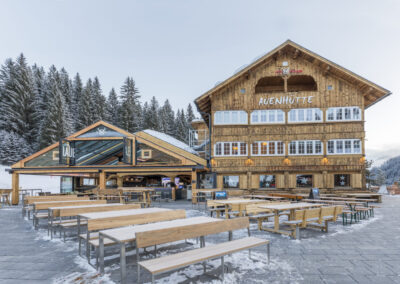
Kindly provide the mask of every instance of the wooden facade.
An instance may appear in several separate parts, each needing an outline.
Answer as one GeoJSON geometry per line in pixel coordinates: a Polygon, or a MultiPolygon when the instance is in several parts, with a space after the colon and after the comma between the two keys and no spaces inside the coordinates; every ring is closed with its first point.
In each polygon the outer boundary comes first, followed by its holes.
{"type": "MultiPolygon", "coordinates": [[[[229,187],[224,181],[224,177],[239,177],[238,189],[261,189],[260,176],[273,176],[274,184],[270,189],[291,190],[301,190],[298,179],[303,175],[311,178],[306,187],[317,187],[324,190],[343,189],[360,189],[365,187],[364,173],[365,155],[365,125],[364,110],[389,94],[389,91],[290,41],[286,42],[229,78],[195,100],[198,109],[203,115],[204,123],[202,127],[207,126],[211,116],[212,171],[216,173],[217,188],[229,187]],[[259,141],[283,142],[284,149],[277,156],[276,151],[271,155],[253,155],[252,144],[259,141]],[[231,147],[231,153],[237,153],[240,143],[244,143],[248,151],[242,155],[216,155],[216,145],[222,141],[220,152],[224,151],[224,147],[231,147]],[[281,123],[276,123],[276,116],[269,119],[264,117],[265,122],[261,123],[257,110],[279,110],[281,123]],[[317,150],[317,154],[302,155],[308,141],[321,141],[316,147],[322,146],[321,151],[317,150]],[[344,113],[339,118],[344,118],[337,120],[335,112],[333,120],[328,120],[328,108],[344,108],[336,111],[344,113]],[[308,121],[300,119],[308,112],[313,116],[312,109],[317,109],[319,120],[312,119],[308,121]],[[292,141],[300,141],[296,148],[301,154],[291,154],[289,146],[292,141]],[[241,112],[232,114],[232,122],[216,123],[217,115],[221,115],[221,122],[235,111],[241,112]],[[328,152],[328,144],[338,148],[337,153],[333,154],[328,152]],[[340,152],[345,143],[353,153],[340,152]],[[291,110],[294,118],[299,121],[291,121],[291,110]],[[238,144],[228,144],[223,142],[238,142],[238,144]],[[355,115],[349,114],[354,107],[355,115]],[[343,142],[328,142],[339,139],[343,142]],[[239,115],[248,116],[237,119],[239,115]]],[[[258,112],[262,115],[276,114],[279,112],[258,112]]],[[[260,142],[256,147],[270,142],[260,142]]],[[[199,128],[198,121],[193,127],[199,128]]]]}

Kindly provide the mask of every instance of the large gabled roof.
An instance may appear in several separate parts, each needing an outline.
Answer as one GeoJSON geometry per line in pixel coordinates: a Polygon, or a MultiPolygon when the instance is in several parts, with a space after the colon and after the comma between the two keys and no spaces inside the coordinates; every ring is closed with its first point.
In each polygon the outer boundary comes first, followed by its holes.
{"type": "MultiPolygon", "coordinates": [[[[239,79],[244,76],[248,76],[255,67],[275,59],[281,54],[291,54],[295,57],[301,56],[305,59],[319,66],[323,69],[329,71],[329,73],[352,83],[356,85],[365,92],[365,108],[368,108],[385,97],[391,94],[390,91],[376,84],[329,60],[313,52],[290,40],[288,40],[283,43],[263,56],[256,60],[227,79],[223,81],[196,99],[195,100],[195,104],[200,112],[210,113],[211,107],[211,103],[210,99],[211,95],[215,93],[234,81],[239,79]]],[[[203,118],[208,122],[208,117],[202,113],[203,118]]]]}
{"type": "MultiPolygon", "coordinates": [[[[206,160],[196,155],[196,152],[184,143],[166,134],[162,133],[152,130],[146,130],[137,132],[133,134],[126,131],[120,128],[101,120],[67,137],[66,140],[90,140],[97,139],[94,137],[85,137],[84,134],[88,133],[92,130],[99,126],[103,126],[112,130],[120,134],[120,137],[115,137],[117,139],[122,139],[122,137],[141,138],[164,148],[165,150],[170,151],[184,158],[192,161],[204,166],[206,166],[206,160]]],[[[59,141],[23,159],[11,166],[13,168],[18,168],[23,167],[24,163],[33,159],[59,146],[59,141]]],[[[110,139],[114,138],[114,137],[102,137],[98,139],[110,139]]]]}

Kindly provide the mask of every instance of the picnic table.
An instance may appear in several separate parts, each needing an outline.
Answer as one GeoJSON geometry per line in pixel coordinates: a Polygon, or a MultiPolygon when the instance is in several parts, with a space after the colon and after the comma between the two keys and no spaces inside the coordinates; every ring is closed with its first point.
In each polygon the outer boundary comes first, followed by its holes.
{"type": "MultiPolygon", "coordinates": [[[[170,221],[161,222],[139,225],[124,227],[113,229],[104,230],[99,232],[99,262],[100,272],[104,274],[104,239],[109,239],[115,242],[120,245],[120,257],[121,277],[122,283],[126,283],[126,257],[125,253],[126,249],[126,244],[131,243],[135,241],[135,234],[139,232],[143,232],[155,230],[166,229],[173,229],[178,228],[183,226],[219,222],[223,220],[209,217],[194,217],[192,218],[178,219],[170,221]]],[[[201,236],[201,232],[199,232],[199,236],[201,236]]]]}
{"type": "Polygon", "coordinates": [[[373,200],[369,199],[356,198],[352,198],[336,197],[320,197],[320,199],[325,200],[342,201],[354,202],[358,202],[365,203],[368,207],[368,203],[370,202],[373,202],[373,200]]]}
{"type": "Polygon", "coordinates": [[[356,201],[337,200],[328,200],[310,199],[305,199],[302,201],[313,203],[321,203],[337,205],[346,205],[350,206],[350,209],[353,206],[363,205],[365,203],[356,201]]]}
{"type": "Polygon", "coordinates": [[[129,196],[130,194],[131,198],[133,193],[134,195],[134,193],[140,196],[141,194],[141,198],[144,203],[145,203],[146,207],[150,207],[151,205],[151,193],[155,191],[156,190],[152,188],[140,187],[119,187],[118,189],[123,196],[129,196]]]}
{"type": "Polygon", "coordinates": [[[264,209],[268,209],[274,212],[275,216],[274,217],[274,228],[268,228],[262,227],[262,230],[268,231],[270,232],[283,234],[290,235],[290,233],[289,232],[280,230],[279,215],[280,212],[285,211],[290,211],[289,220],[291,220],[295,214],[295,210],[296,210],[319,207],[323,206],[325,204],[313,203],[300,202],[296,203],[286,204],[282,204],[260,205],[259,207],[264,209]]]}
{"type": "MultiPolygon", "coordinates": [[[[234,205],[240,205],[257,203],[261,202],[265,202],[264,200],[248,199],[229,199],[225,200],[219,200],[214,202],[225,206],[225,217],[228,218],[229,218],[229,211],[231,206],[234,205]]],[[[241,216],[243,215],[242,212],[239,212],[240,217],[241,216]]]]}
{"type": "Polygon", "coordinates": [[[286,198],[278,196],[264,195],[244,195],[245,198],[257,199],[272,200],[282,200],[286,198]]]}
{"type": "Polygon", "coordinates": [[[20,189],[19,191],[22,196],[27,195],[28,193],[29,190],[30,192],[30,196],[34,196],[34,191],[41,192],[42,192],[42,189],[20,189]]]}
{"type": "Polygon", "coordinates": [[[1,202],[3,205],[6,204],[11,205],[10,202],[10,194],[12,193],[12,189],[0,189],[0,198],[1,202]]]}
{"type": "Polygon", "coordinates": [[[382,203],[382,196],[381,194],[367,193],[346,193],[341,195],[349,197],[364,198],[375,199],[378,203],[382,203]]]}

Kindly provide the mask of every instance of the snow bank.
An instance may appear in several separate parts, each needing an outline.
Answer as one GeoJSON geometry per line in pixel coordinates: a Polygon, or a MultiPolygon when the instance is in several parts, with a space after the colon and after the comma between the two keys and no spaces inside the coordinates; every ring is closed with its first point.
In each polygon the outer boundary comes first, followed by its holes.
{"type": "MultiPolygon", "coordinates": [[[[58,193],[60,192],[60,177],[56,176],[51,176],[29,175],[20,175],[20,179],[19,184],[22,189],[36,188],[40,188],[47,192],[58,193]]],[[[7,166],[0,165],[0,188],[11,188],[11,175],[4,170],[11,168],[7,166]]]]}
{"type": "Polygon", "coordinates": [[[154,130],[148,129],[142,131],[156,138],[164,141],[174,146],[182,149],[193,154],[197,154],[197,152],[188,145],[183,142],[176,139],[164,133],[159,132],[154,130]]]}

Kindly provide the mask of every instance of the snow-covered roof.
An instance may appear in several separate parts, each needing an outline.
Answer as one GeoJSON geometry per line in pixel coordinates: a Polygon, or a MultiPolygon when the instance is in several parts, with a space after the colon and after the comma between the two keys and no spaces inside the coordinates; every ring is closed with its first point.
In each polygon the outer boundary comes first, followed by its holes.
{"type": "Polygon", "coordinates": [[[184,142],[180,141],[173,137],[164,133],[159,132],[154,130],[148,129],[142,131],[154,137],[181,149],[193,154],[197,154],[197,152],[184,142]]]}

